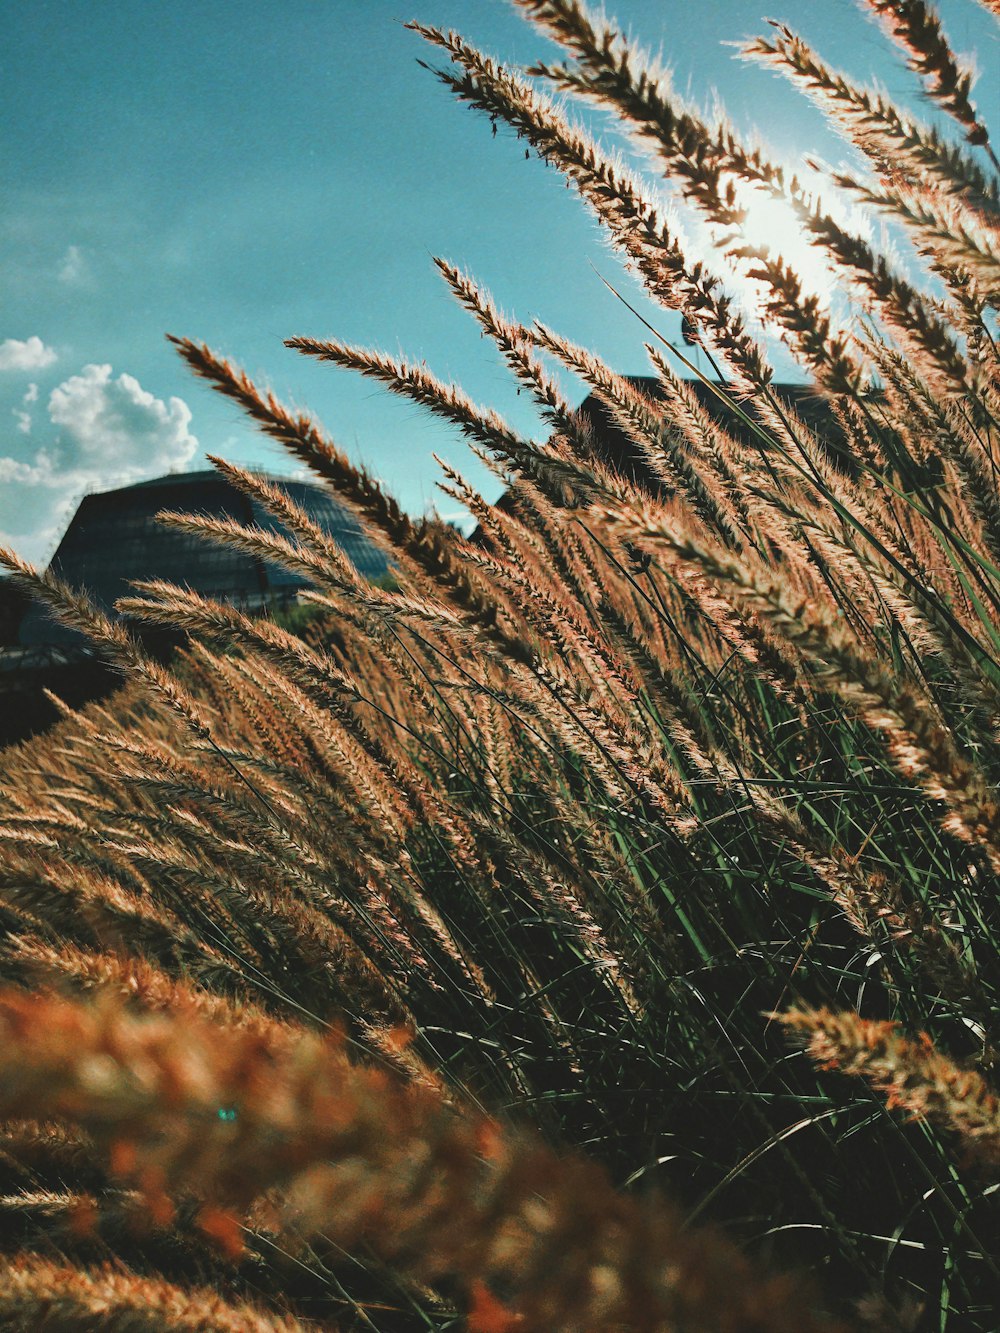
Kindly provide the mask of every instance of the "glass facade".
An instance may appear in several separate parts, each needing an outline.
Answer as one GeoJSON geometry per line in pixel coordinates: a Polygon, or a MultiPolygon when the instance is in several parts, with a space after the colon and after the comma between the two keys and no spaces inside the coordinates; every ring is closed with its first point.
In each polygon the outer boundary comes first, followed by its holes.
{"type": "MultiPolygon", "coordinates": [[[[113,613],[114,600],[129,593],[131,580],[156,578],[176,583],[208,596],[253,609],[273,602],[292,601],[297,591],[310,585],[302,576],[200,537],[155,522],[155,516],[161,509],[228,517],[243,525],[251,525],[286,534],[281,524],[214,470],[170,476],[105,493],[86,496],[81,503],[50,564],[50,571],[78,590],[84,590],[101,610],[113,613]]],[[[337,543],[362,575],[373,580],[388,573],[386,556],[368,540],[357,520],[318,484],[272,478],[337,543]]],[[[78,636],[58,625],[37,605],[22,620],[19,637],[22,644],[57,643],[73,641],[78,636]]]]}

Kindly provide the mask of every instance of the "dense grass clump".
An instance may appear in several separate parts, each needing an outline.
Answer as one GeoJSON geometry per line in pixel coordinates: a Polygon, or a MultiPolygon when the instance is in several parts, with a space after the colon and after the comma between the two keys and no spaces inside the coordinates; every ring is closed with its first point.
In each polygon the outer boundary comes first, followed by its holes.
{"type": "Polygon", "coordinates": [[[307,416],[288,410],[204,345],[175,339],[188,364],[333,489],[393,558],[392,584],[366,585],[328,538],[270,482],[216,459],[291,535],[180,513],[162,519],[310,576],[314,615],[279,623],[156,581],[119,604],[129,622],[185,630],[188,645],[167,668],[73,591],[4,554],[11,575],[93,639],[129,679],[110,705],[67,715],[51,734],[3,755],[0,1040],[0,1322],[6,1327],[150,1329],[797,1330],[837,1328],[995,1330],[1000,1319],[1000,750],[1000,357],[1000,181],[965,71],[928,6],[868,1],[964,144],[833,71],[794,33],[779,26],[743,53],[782,72],[822,106],[869,167],[831,182],[907,233],[927,274],[921,284],[841,223],[812,188],[676,98],[664,76],[578,0],[514,0],[527,19],[564,48],[566,61],[521,73],[498,65],[459,36],[416,24],[455,97],[505,124],[566,177],[654,298],[683,317],[714,369],[695,393],[685,357],[657,333],[646,349],[655,383],[627,379],[553,330],[508,319],[466,272],[440,260],[441,275],[537,402],[549,437],[538,444],[421,366],[336,342],[290,338],[302,353],[366,374],[456,425],[507,487],[492,506],[448,468],[446,485],[480,525],[473,540],[436,519],[412,519],[307,416]],[[655,189],[567,117],[565,99],[603,106],[716,233],[718,248],[696,256],[673,231],[655,189]],[[849,321],[809,292],[791,256],[747,242],[751,192],[782,201],[855,304],[849,321]],[[768,355],[724,286],[725,251],[758,286],[759,299],[823,404],[809,420],[773,388],[768,355]],[[553,364],[583,379],[632,448],[623,467],[560,390],[553,364]]]}

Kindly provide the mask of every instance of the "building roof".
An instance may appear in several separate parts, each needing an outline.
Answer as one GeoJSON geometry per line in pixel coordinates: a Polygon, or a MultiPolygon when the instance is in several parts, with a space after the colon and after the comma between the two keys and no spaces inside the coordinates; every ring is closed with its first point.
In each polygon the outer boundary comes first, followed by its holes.
{"type": "MultiPolygon", "coordinates": [[[[128,594],[131,580],[162,578],[215,598],[254,608],[292,598],[297,590],[310,585],[303,576],[201,537],[156,523],[156,513],[166,509],[233,518],[237,522],[288,535],[281,524],[216,470],[173,474],[106,492],[88,495],[82,500],[49,565],[50,571],[86,594],[102,610],[113,615],[115,599],[128,594]]],[[[319,483],[271,477],[341,548],[363,576],[374,579],[388,573],[387,556],[368,539],[358,522],[319,483]]],[[[78,637],[57,624],[39,607],[33,607],[22,620],[19,636],[21,644],[64,643],[78,637]]]]}

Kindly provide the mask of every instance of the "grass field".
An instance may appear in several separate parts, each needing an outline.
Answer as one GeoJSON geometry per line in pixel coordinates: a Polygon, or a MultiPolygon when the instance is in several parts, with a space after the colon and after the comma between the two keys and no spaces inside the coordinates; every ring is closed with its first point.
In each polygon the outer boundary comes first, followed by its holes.
{"type": "Polygon", "coordinates": [[[723,123],[704,121],[612,27],[574,0],[515,0],[525,18],[564,48],[565,64],[504,69],[457,35],[414,24],[429,63],[455,98],[511,130],[562,174],[656,301],[682,315],[713,371],[695,394],[689,348],[636,321],[655,394],[555,331],[506,316],[468,273],[440,259],[441,276],[540,408],[546,440],[529,440],[422,365],[336,342],[289,338],[302,354],[359,372],[454,424],[507,488],[503,505],[490,505],[449,467],[443,485],[480,527],[474,541],[434,517],[411,518],[306,415],[288,409],[200,342],[175,339],[185,361],[335,492],[393,558],[397,582],[371,587],[280,489],[220,459],[216,466],[281,520],[287,537],[217,518],[164,514],[165,521],[309,575],[315,614],[281,624],[155,581],[119,604],[131,623],[183,628],[189,645],[167,668],[70,589],[5,553],[11,576],[88,634],[126,675],[121,693],[1,757],[0,1320],[7,1328],[503,1330],[995,1330],[1000,1320],[998,1025],[1000,994],[1000,492],[999,165],[969,97],[970,78],[922,0],[869,0],[949,134],[837,74],[789,29],[774,27],[745,53],[793,81],[864,156],[868,168],[825,187],[888,219],[913,250],[906,270],[837,220],[843,214],[723,123]],[[774,388],[768,350],[726,285],[728,254],[824,405],[810,425],[774,388]],[[843,313],[810,290],[791,256],[748,241],[755,198],[776,201],[852,303],[843,313]],[[562,371],[584,382],[631,442],[636,467],[617,469],[561,386],[562,371]],[[646,153],[647,176],[610,154],[571,116],[576,102],[603,107],[646,153]],[[714,230],[717,247],[694,254],[673,231],[659,194],[662,175],[714,230]]]}

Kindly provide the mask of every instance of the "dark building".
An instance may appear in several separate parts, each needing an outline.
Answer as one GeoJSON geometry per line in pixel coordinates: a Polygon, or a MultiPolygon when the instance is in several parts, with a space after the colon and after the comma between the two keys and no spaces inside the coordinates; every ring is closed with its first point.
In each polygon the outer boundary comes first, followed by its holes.
{"type": "MultiPolygon", "coordinates": [[[[97,605],[112,615],[115,599],[128,593],[130,580],[161,578],[252,611],[292,602],[308,581],[279,567],[155,522],[156,513],[165,509],[230,517],[239,522],[281,531],[281,526],[215,470],[169,476],[83,499],[49,567],[73,587],[85,590],[97,605]]],[[[0,745],[38,730],[55,716],[41,691],[43,684],[74,705],[112,688],[117,679],[89,650],[83,637],[58,625],[36,605],[25,611],[22,598],[0,580],[0,745]]],[[[362,575],[375,580],[389,572],[386,557],[368,541],[358,524],[321,486],[309,482],[281,481],[283,488],[343,549],[362,575]]],[[[635,447],[593,394],[582,403],[581,412],[592,422],[598,454],[614,469],[655,493],[658,486],[635,447]]],[[[775,384],[775,394],[828,439],[838,434],[825,401],[806,385],[775,384]]],[[[747,438],[747,427],[724,401],[699,381],[689,381],[705,408],[738,437],[747,438]]],[[[634,386],[655,399],[663,393],[659,379],[633,376],[634,386]]],[[[742,405],[753,416],[752,404],[742,405]]]]}
{"type": "MultiPolygon", "coordinates": [[[[156,521],[157,512],[171,510],[230,518],[241,524],[284,533],[283,526],[215,469],[169,476],[84,498],[58,547],[48,569],[76,589],[83,590],[100,609],[113,614],[114,600],[129,593],[132,580],[157,578],[176,583],[200,593],[253,610],[290,603],[309,582],[300,575],[156,521]]],[[[358,522],[317,483],[280,480],[281,488],[336,542],[363,576],[376,580],[389,572],[386,557],[364,534],[358,522]]],[[[31,608],[20,623],[19,642],[24,645],[76,643],[78,636],[56,623],[39,607],[31,608]]]]}
{"type": "Polygon", "coordinates": [[[13,647],[19,643],[19,631],[21,623],[30,605],[30,596],[7,577],[0,575],[0,650],[13,647]]]}
{"type": "MultiPolygon", "coordinates": [[[[89,495],[81,502],[48,568],[112,616],[116,599],[129,593],[131,580],[163,579],[251,611],[280,608],[293,602],[309,581],[277,565],[156,522],[156,513],[166,510],[212,515],[286,534],[283,526],[215,469],[168,476],[112,491],[89,495]]],[[[4,579],[0,579],[0,746],[26,738],[50,725],[57,713],[43,692],[49,689],[74,707],[113,691],[121,678],[99,658],[83,636],[65,627],[4,579]]],[[[387,558],[364,534],[358,522],[318,484],[272,478],[342,549],[362,575],[375,581],[390,572],[387,558]]],[[[144,634],[147,647],[157,650],[166,643],[144,634]]]]}

